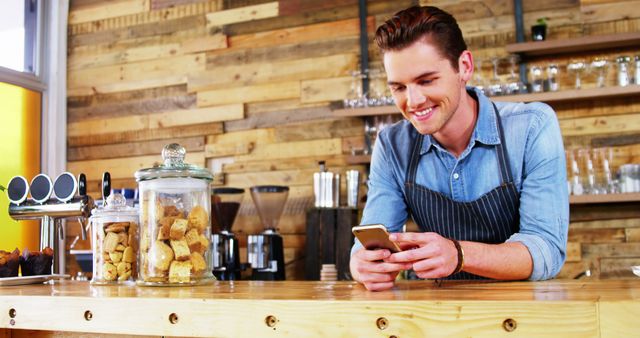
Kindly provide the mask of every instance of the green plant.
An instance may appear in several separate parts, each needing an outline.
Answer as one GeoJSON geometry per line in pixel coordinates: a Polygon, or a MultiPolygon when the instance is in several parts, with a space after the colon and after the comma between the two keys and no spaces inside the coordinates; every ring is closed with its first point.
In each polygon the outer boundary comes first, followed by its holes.
{"type": "Polygon", "coordinates": [[[549,19],[546,17],[541,17],[536,20],[536,25],[541,25],[545,26],[547,25],[546,21],[549,19]]]}

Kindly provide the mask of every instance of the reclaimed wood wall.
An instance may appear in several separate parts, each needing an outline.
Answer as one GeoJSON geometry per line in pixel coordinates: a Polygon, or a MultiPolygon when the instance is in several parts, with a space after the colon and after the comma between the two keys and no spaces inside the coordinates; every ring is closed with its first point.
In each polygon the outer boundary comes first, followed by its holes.
{"type": "MultiPolygon", "coordinates": [[[[216,184],[244,188],[265,183],[291,186],[289,199],[278,228],[285,238],[289,279],[301,278],[305,235],[305,210],[313,204],[312,177],[319,160],[325,160],[330,170],[343,173],[347,169],[367,170],[364,165],[349,165],[348,157],[352,148],[363,148],[364,123],[361,118],[333,118],[329,103],[344,99],[351,81],[350,72],[360,67],[358,0],[111,0],[71,0],[68,31],[68,171],[88,174],[90,193],[97,198],[102,171],[110,171],[115,188],[135,187],[134,171],[158,163],[162,146],[173,141],[186,146],[188,162],[210,168],[216,175],[216,184]]],[[[640,263],[640,212],[631,210],[623,218],[604,211],[597,217],[585,216],[572,224],[570,261],[562,276],[570,277],[589,267],[605,276],[616,275],[609,267],[640,263]]],[[[548,17],[549,39],[640,30],[640,14],[631,17],[628,9],[640,5],[640,1],[574,0],[524,1],[525,27],[529,27],[538,17],[548,17]]],[[[637,142],[640,131],[640,101],[633,98],[588,101],[555,105],[568,147],[582,147],[624,136],[637,142]]],[[[506,55],[504,45],[515,42],[512,0],[489,0],[465,2],[443,0],[421,2],[442,7],[457,17],[471,50],[480,59],[506,55]]],[[[368,34],[392,14],[419,1],[405,0],[396,1],[368,0],[368,34]]],[[[247,193],[235,230],[242,239],[263,229],[247,193]]],[[[639,144],[616,144],[616,163],[640,162],[639,144]]],[[[380,67],[380,57],[374,45],[369,46],[372,67],[380,67]]],[[[568,75],[562,74],[563,86],[572,83],[568,75]]],[[[566,63],[570,56],[553,62],[566,63]]],[[[490,70],[482,68],[485,78],[490,70]]]]}

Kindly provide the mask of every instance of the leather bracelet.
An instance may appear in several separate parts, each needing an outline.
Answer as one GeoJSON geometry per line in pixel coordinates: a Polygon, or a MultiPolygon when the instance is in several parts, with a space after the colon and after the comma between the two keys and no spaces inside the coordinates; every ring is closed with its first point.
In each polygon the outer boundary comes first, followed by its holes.
{"type": "Polygon", "coordinates": [[[458,260],[457,265],[454,271],[451,275],[458,273],[462,271],[464,267],[464,252],[460,244],[457,240],[453,239],[450,239],[453,243],[457,251],[458,255],[458,260]]]}

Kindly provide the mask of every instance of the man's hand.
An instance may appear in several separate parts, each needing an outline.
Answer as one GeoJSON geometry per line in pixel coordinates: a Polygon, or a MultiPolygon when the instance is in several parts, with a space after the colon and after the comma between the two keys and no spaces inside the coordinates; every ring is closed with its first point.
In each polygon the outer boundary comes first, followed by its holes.
{"type": "Polygon", "coordinates": [[[458,262],[458,253],[454,243],[450,240],[441,236],[436,233],[395,233],[390,235],[390,239],[398,243],[404,251],[392,254],[384,261],[389,263],[410,264],[418,277],[423,278],[437,278],[446,277],[452,274],[457,266],[458,262]]]}
{"type": "Polygon", "coordinates": [[[363,284],[369,291],[380,291],[392,288],[396,277],[400,271],[411,268],[411,263],[396,263],[384,262],[385,259],[389,258],[391,254],[389,250],[385,249],[373,250],[368,250],[363,248],[354,253],[350,260],[350,270],[352,275],[355,280],[363,284]]]}

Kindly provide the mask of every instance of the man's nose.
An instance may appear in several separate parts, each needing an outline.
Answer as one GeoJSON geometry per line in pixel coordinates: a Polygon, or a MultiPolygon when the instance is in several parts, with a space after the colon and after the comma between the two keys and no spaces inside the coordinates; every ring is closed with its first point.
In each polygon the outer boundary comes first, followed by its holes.
{"type": "Polygon", "coordinates": [[[409,86],[407,87],[408,97],[408,105],[410,108],[414,108],[418,107],[423,104],[426,100],[426,96],[415,86],[409,86]]]}

